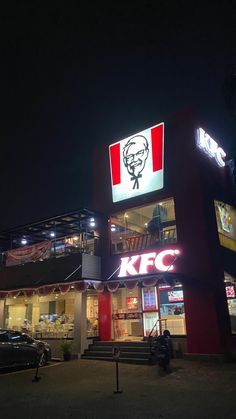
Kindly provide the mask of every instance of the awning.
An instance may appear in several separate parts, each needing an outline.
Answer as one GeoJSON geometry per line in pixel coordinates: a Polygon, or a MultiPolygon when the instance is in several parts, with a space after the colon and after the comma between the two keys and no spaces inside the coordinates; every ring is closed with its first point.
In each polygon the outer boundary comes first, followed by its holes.
{"type": "Polygon", "coordinates": [[[79,267],[77,254],[72,256],[61,258],[57,261],[53,260],[53,271],[50,270],[50,260],[42,263],[28,264],[27,265],[8,268],[11,274],[13,271],[18,272],[23,268],[25,273],[25,268],[29,265],[34,268],[30,270],[30,275],[26,276],[21,280],[13,275],[9,277],[9,281],[2,282],[0,288],[0,299],[17,297],[21,294],[30,297],[35,294],[42,295],[48,295],[56,291],[65,294],[72,288],[79,292],[83,292],[89,289],[95,289],[98,293],[106,291],[115,292],[120,288],[126,288],[132,291],[136,286],[147,287],[152,287],[158,285],[174,285],[184,280],[183,275],[168,273],[153,274],[134,277],[120,278],[105,280],[97,280],[85,278],[81,278],[81,273],[79,267]],[[44,269],[47,264],[48,271],[44,269]]]}
{"type": "MultiPolygon", "coordinates": [[[[12,289],[8,290],[0,291],[0,299],[11,298],[17,297],[20,295],[24,295],[28,298],[36,294],[40,296],[44,296],[49,295],[56,291],[62,293],[60,294],[65,294],[72,289],[75,289],[76,291],[83,292],[89,289],[96,289],[101,285],[101,281],[91,280],[80,280],[76,282],[71,282],[65,285],[64,283],[59,283],[51,285],[47,285],[39,287],[29,288],[12,289]]],[[[102,291],[105,289],[102,287],[102,291]]]]}
{"type": "Polygon", "coordinates": [[[130,290],[134,289],[136,286],[147,287],[151,287],[159,285],[169,285],[173,286],[183,281],[185,277],[181,274],[163,273],[158,274],[154,274],[139,276],[112,279],[101,281],[100,288],[103,287],[103,290],[107,290],[110,292],[115,292],[119,288],[124,287],[130,290]]]}

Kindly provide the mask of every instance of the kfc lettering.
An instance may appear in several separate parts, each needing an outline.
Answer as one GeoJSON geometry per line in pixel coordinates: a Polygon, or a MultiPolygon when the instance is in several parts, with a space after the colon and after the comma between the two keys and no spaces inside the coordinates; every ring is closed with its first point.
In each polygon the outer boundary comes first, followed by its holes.
{"type": "Polygon", "coordinates": [[[210,137],[201,127],[197,131],[197,143],[198,147],[204,151],[208,156],[215,159],[217,163],[220,167],[224,167],[225,163],[224,159],[226,156],[226,154],[222,148],[218,146],[217,142],[210,137]]]}
{"type": "Polygon", "coordinates": [[[125,257],[121,258],[121,263],[119,272],[118,277],[123,277],[139,275],[157,271],[157,272],[174,271],[174,263],[180,253],[179,249],[168,249],[162,251],[158,253],[154,252],[131,256],[132,257],[125,257]]]}

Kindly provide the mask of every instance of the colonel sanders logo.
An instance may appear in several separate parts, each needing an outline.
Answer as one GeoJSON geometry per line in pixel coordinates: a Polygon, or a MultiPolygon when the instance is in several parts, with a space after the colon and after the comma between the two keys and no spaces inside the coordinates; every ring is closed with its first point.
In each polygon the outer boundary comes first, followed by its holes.
{"type": "Polygon", "coordinates": [[[148,158],[149,150],[147,139],[144,136],[138,135],[131,138],[125,145],[123,151],[123,161],[126,168],[128,172],[131,176],[131,181],[134,181],[133,188],[134,190],[135,188],[139,189],[139,180],[142,176],[141,172],[142,172],[145,166],[147,158],[148,158]]]}
{"type": "Polygon", "coordinates": [[[164,122],[137,133],[127,138],[110,145],[109,149],[110,159],[112,194],[113,202],[117,202],[122,200],[127,199],[163,188],[164,158],[164,122]]]}

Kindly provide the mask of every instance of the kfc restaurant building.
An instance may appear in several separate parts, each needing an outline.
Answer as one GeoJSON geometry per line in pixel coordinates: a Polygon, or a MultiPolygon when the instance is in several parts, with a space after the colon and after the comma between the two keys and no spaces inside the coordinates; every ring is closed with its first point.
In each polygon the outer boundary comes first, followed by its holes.
{"type": "Polygon", "coordinates": [[[81,355],[94,337],[103,341],[141,341],[153,334],[169,329],[174,340],[183,343],[182,351],[192,354],[230,354],[234,347],[234,334],[236,330],[236,300],[235,289],[236,267],[236,212],[228,159],[222,147],[222,141],[191,113],[186,112],[169,119],[109,144],[96,154],[93,210],[82,209],[16,228],[0,233],[1,256],[0,269],[0,327],[26,331],[36,337],[48,340],[56,347],[61,338],[73,339],[73,352],[81,355]]]}
{"type": "Polygon", "coordinates": [[[141,340],[156,331],[160,333],[165,329],[169,329],[173,337],[185,337],[186,343],[185,352],[192,354],[230,354],[233,349],[233,332],[235,332],[236,306],[235,294],[236,228],[235,206],[226,154],[221,146],[222,142],[214,133],[210,133],[204,125],[190,112],[186,112],[128,137],[117,141],[100,151],[96,157],[96,172],[101,174],[95,179],[94,200],[94,208],[107,216],[107,222],[103,225],[104,244],[102,248],[102,283],[98,295],[98,311],[99,335],[101,340],[141,340]]]}

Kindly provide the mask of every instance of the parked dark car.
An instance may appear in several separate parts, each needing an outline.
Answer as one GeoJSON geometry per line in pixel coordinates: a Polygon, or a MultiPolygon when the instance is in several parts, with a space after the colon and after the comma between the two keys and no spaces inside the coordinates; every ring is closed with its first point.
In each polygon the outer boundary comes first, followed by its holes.
{"type": "Polygon", "coordinates": [[[13,366],[20,366],[24,365],[26,366],[33,365],[31,366],[37,365],[42,366],[46,364],[51,358],[51,350],[50,346],[45,342],[35,339],[24,333],[17,331],[4,329],[0,329],[0,368],[3,368],[13,366]]]}

